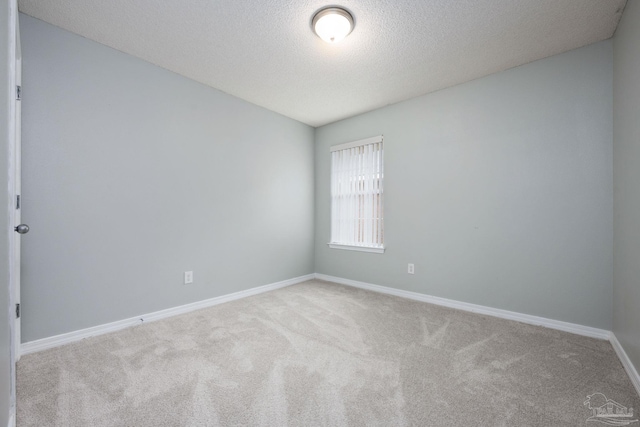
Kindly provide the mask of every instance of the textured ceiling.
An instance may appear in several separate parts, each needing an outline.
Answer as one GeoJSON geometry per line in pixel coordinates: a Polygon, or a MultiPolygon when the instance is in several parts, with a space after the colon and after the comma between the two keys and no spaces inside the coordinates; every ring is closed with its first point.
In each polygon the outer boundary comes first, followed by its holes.
{"type": "Polygon", "coordinates": [[[256,104],[313,126],[318,126],[605,39],[613,35],[627,0],[342,0],[338,3],[350,10],[356,21],[355,31],[340,43],[330,46],[313,34],[309,23],[315,11],[334,2],[323,0],[133,0],[20,0],[20,11],[256,104]]]}

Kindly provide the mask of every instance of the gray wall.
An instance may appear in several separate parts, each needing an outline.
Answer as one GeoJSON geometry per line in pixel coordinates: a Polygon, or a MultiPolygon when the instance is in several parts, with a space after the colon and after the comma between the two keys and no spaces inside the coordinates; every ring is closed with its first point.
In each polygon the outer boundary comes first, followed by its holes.
{"type": "Polygon", "coordinates": [[[0,320],[0,425],[6,425],[9,418],[10,392],[10,364],[9,285],[9,235],[11,228],[8,215],[8,203],[9,199],[8,188],[8,147],[9,105],[11,92],[9,88],[9,64],[8,60],[9,52],[9,1],[1,1],[0,6],[0,201],[0,320]]]}
{"type": "Polygon", "coordinates": [[[317,272],[607,329],[612,327],[612,110],[613,46],[609,40],[316,129],[315,166],[311,128],[26,16],[21,16],[24,59],[24,219],[33,229],[24,241],[23,302],[23,341],[29,341],[310,273],[317,272]],[[382,133],[386,139],[386,253],[382,255],[329,249],[329,146],[382,133]],[[196,284],[182,286],[182,272],[195,271],[196,284]],[[416,275],[406,275],[406,263],[416,263],[416,275]],[[315,249],[314,243],[314,165],[315,170],[315,249]]]}
{"type": "Polygon", "coordinates": [[[640,371],[640,176],[640,2],[629,0],[614,38],[614,101],[613,105],[614,119],[614,230],[613,331],[637,369],[640,371]]]}
{"type": "Polygon", "coordinates": [[[23,220],[32,227],[28,239],[23,239],[24,270],[22,278],[23,338],[25,342],[292,278],[313,272],[314,165],[312,128],[27,16],[21,15],[24,65],[23,138],[23,220]],[[195,284],[183,285],[183,271],[194,270],[195,284]]]}
{"type": "Polygon", "coordinates": [[[316,272],[610,330],[612,317],[612,42],[608,40],[316,129],[316,272]],[[384,133],[385,141],[385,236],[387,251],[383,255],[327,248],[330,234],[329,146],[384,133]],[[415,263],[415,275],[407,275],[407,263],[415,263]]]}

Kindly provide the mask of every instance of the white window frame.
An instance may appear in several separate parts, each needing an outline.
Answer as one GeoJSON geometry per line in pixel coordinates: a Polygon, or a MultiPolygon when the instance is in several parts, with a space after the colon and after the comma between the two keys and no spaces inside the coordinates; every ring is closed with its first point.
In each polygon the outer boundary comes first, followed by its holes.
{"type": "Polygon", "coordinates": [[[384,253],[385,249],[384,242],[384,152],[383,135],[377,136],[330,147],[331,157],[331,231],[331,238],[328,244],[329,248],[376,253],[384,253]],[[351,162],[349,166],[342,164],[345,160],[351,162]]]}

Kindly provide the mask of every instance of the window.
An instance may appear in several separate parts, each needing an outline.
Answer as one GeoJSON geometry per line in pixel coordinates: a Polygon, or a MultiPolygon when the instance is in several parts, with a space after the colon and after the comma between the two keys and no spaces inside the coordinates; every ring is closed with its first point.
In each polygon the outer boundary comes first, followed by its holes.
{"type": "Polygon", "coordinates": [[[383,136],[375,137],[331,147],[331,239],[329,246],[333,248],[356,250],[384,253],[383,200],[383,136]]]}

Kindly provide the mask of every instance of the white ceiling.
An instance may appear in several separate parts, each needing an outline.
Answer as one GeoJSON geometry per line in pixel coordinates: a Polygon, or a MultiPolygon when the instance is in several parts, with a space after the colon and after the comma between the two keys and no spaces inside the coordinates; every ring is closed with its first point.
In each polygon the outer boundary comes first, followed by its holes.
{"type": "Polygon", "coordinates": [[[310,24],[314,12],[325,6],[336,4],[331,0],[46,0],[19,0],[22,12],[302,122],[318,126],[592,43],[612,37],[627,0],[339,0],[339,4],[352,12],[356,22],[355,30],[341,44],[329,45],[313,34],[310,24]]]}

